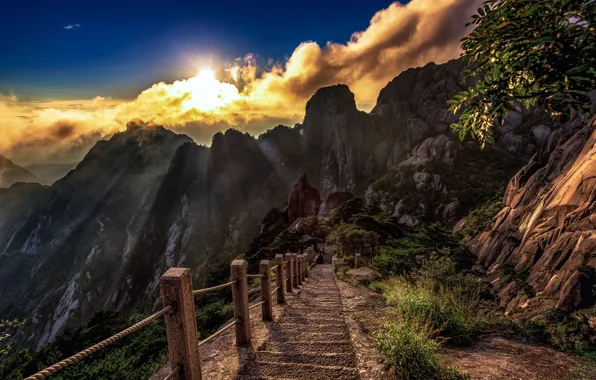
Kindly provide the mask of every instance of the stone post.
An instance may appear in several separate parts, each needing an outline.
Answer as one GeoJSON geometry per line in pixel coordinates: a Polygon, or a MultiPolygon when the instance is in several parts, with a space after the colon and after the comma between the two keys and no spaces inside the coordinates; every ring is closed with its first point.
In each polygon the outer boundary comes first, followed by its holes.
{"type": "Polygon", "coordinates": [[[355,253],[355,268],[358,269],[360,267],[361,263],[361,254],[357,253],[356,255],[355,253]]]}
{"type": "Polygon", "coordinates": [[[306,260],[306,256],[305,254],[301,254],[300,256],[301,268],[301,277],[300,279],[303,284],[305,281],[306,260]]]}
{"type": "Polygon", "coordinates": [[[189,268],[170,268],[160,279],[160,290],[162,303],[164,307],[172,305],[174,311],[165,315],[165,322],[168,346],[169,364],[173,371],[180,365],[181,369],[173,375],[173,379],[201,380],[202,376],[201,371],[196,320],[192,290],[192,282],[189,268]]]}
{"type": "Polygon", "coordinates": [[[297,253],[293,253],[291,254],[293,265],[293,286],[297,289],[300,284],[299,277],[300,279],[299,268],[298,257],[297,253]]]}
{"type": "Polygon", "coordinates": [[[236,321],[235,327],[236,335],[236,346],[250,346],[251,337],[249,311],[247,273],[247,263],[243,260],[234,260],[231,265],[231,278],[234,283],[232,286],[233,302],[234,313],[236,321]]]}
{"type": "Polygon", "coordinates": [[[263,275],[261,279],[261,301],[265,302],[261,305],[262,311],[262,321],[272,321],[273,319],[272,305],[271,282],[271,265],[269,260],[262,260],[260,263],[260,273],[263,275]]]}
{"type": "Polygon", "coordinates": [[[285,263],[284,259],[282,254],[276,254],[276,261],[277,265],[276,274],[277,297],[277,304],[285,304],[285,287],[286,285],[284,277],[286,272],[285,263]]]}
{"type": "Polygon", "coordinates": [[[294,283],[294,263],[293,259],[292,254],[288,253],[287,255],[286,253],[287,261],[287,274],[288,278],[287,279],[287,292],[290,293],[293,291],[294,283]]]}

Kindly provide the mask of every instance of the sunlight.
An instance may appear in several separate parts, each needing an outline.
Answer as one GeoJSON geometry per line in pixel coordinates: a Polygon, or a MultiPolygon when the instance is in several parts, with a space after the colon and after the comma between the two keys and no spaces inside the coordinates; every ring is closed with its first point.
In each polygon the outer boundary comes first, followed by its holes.
{"type": "Polygon", "coordinates": [[[241,98],[238,90],[235,85],[228,83],[220,82],[215,76],[215,72],[208,68],[200,68],[196,76],[184,81],[175,82],[171,89],[172,95],[177,94],[186,94],[185,99],[182,103],[182,107],[186,110],[197,110],[216,113],[220,109],[241,98]]]}

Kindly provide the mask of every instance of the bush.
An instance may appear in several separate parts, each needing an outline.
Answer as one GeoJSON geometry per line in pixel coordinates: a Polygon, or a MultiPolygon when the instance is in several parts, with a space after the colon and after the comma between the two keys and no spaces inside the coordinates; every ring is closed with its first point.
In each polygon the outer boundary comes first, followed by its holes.
{"type": "Polygon", "coordinates": [[[435,378],[440,368],[438,361],[437,351],[440,345],[433,338],[434,333],[430,327],[426,325],[421,326],[401,322],[387,324],[383,329],[375,333],[375,339],[377,346],[383,357],[384,364],[392,368],[397,372],[405,379],[428,379],[435,378]]]}
{"type": "Polygon", "coordinates": [[[412,320],[408,322],[402,321],[388,324],[374,334],[375,342],[382,356],[384,364],[394,370],[401,378],[410,380],[423,379],[454,380],[460,380],[469,379],[469,376],[461,374],[456,368],[443,368],[439,365],[438,354],[439,343],[433,339],[436,332],[427,323],[412,320]]]}
{"type": "Polygon", "coordinates": [[[486,230],[491,227],[495,220],[496,215],[503,209],[503,203],[500,201],[490,201],[479,208],[474,210],[465,218],[466,223],[462,231],[464,235],[474,236],[481,232],[486,230]]]}
{"type": "Polygon", "coordinates": [[[399,315],[407,321],[417,322],[421,321],[430,326],[440,336],[445,338],[451,343],[460,345],[471,343],[481,330],[481,319],[478,315],[479,297],[473,294],[469,294],[461,289],[437,285],[429,281],[423,284],[411,284],[402,279],[392,277],[380,286],[388,304],[395,307],[399,315]]]}
{"type": "Polygon", "coordinates": [[[513,332],[515,336],[525,342],[534,343],[547,344],[558,350],[575,353],[581,353],[595,349],[596,347],[592,342],[594,333],[591,328],[587,317],[580,313],[572,313],[557,309],[554,309],[532,320],[524,319],[513,321],[513,332]]]}
{"type": "Polygon", "coordinates": [[[389,240],[385,246],[381,247],[379,255],[374,259],[373,264],[380,273],[386,276],[395,275],[406,275],[422,267],[432,255],[449,258],[455,264],[458,271],[471,268],[475,261],[474,257],[461,242],[461,237],[439,223],[426,224],[421,227],[420,231],[406,234],[403,239],[398,239],[389,240]]]}

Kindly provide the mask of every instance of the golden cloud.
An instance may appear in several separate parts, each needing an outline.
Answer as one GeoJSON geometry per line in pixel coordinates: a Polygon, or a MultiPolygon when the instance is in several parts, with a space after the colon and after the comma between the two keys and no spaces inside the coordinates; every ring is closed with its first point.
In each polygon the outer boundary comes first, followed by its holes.
{"type": "Polygon", "coordinates": [[[233,61],[225,71],[225,78],[216,79],[210,70],[202,70],[194,77],[169,84],[159,83],[142,92],[133,100],[115,100],[98,97],[92,100],[24,103],[12,96],[0,96],[0,153],[9,156],[19,163],[29,163],[33,161],[71,161],[80,158],[93,143],[125,128],[127,121],[138,118],[167,126],[188,134],[202,143],[208,143],[212,133],[232,126],[255,134],[280,123],[293,124],[303,117],[305,101],[320,87],[341,83],[348,84],[355,94],[358,105],[365,110],[372,107],[381,88],[403,70],[433,61],[439,63],[458,57],[460,53],[460,40],[467,32],[465,24],[482,0],[413,0],[405,5],[396,2],[375,14],[366,30],[354,33],[346,44],[329,42],[323,47],[312,41],[300,44],[285,63],[268,65],[264,70],[258,68],[252,55],[233,61]]]}

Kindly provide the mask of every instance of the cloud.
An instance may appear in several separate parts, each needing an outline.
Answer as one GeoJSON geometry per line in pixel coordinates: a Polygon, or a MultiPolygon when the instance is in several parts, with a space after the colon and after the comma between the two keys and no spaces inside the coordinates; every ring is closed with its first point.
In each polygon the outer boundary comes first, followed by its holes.
{"type": "Polygon", "coordinates": [[[68,30],[76,28],[80,28],[82,26],[79,24],[72,24],[68,25],[63,27],[63,28],[68,30]]]}
{"type": "Polygon", "coordinates": [[[254,56],[249,54],[232,62],[216,76],[209,70],[203,70],[194,77],[170,83],[158,83],[143,91],[134,100],[120,100],[98,97],[92,100],[23,103],[13,96],[0,96],[0,154],[8,155],[18,163],[49,160],[70,162],[80,158],[94,141],[124,129],[129,120],[138,118],[165,126],[189,135],[199,142],[208,144],[213,133],[231,127],[257,134],[280,123],[292,125],[302,119],[306,102],[318,88],[339,83],[347,84],[355,94],[358,106],[364,109],[372,108],[381,89],[399,73],[411,67],[421,66],[431,61],[441,63],[460,55],[460,39],[469,32],[465,24],[483,0],[413,0],[405,5],[396,2],[375,14],[365,30],[353,33],[347,43],[329,42],[321,46],[314,42],[302,42],[285,62],[277,63],[270,60],[266,67],[258,67],[254,56]]]}

